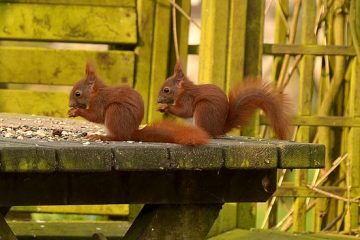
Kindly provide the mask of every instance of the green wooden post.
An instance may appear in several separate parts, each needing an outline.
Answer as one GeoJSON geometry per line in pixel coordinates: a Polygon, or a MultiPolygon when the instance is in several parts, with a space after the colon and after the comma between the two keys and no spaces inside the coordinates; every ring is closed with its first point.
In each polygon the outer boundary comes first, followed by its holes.
{"type": "MultiPolygon", "coordinates": [[[[243,0],[241,4],[236,2],[230,7],[235,7],[231,11],[231,17],[238,18],[238,27],[247,26],[236,31],[234,29],[230,29],[229,46],[232,46],[232,54],[229,53],[228,62],[228,86],[231,86],[236,80],[236,75],[235,70],[239,73],[237,82],[242,80],[245,76],[261,76],[262,70],[263,37],[264,25],[264,17],[265,1],[261,0],[249,0],[245,5],[243,0]],[[240,45],[244,38],[243,45],[238,46],[242,49],[234,48],[233,42],[236,35],[240,45]],[[244,16],[246,13],[246,19],[237,17],[237,14],[241,14],[240,16],[244,16]],[[239,11],[236,15],[233,11],[239,11]],[[233,71],[230,70],[234,67],[233,71]],[[245,8],[242,10],[238,9],[245,8]]],[[[237,227],[242,228],[250,228],[256,226],[256,203],[238,203],[237,223],[237,227]],[[247,213],[244,216],[243,213],[247,213]]],[[[248,136],[254,136],[258,133],[259,121],[258,114],[247,127],[241,129],[241,134],[248,136]]],[[[235,19],[231,18],[230,22],[235,21],[235,19]]],[[[233,27],[235,29],[235,23],[233,27]]]]}
{"type": "MultiPolygon", "coordinates": [[[[360,141],[360,127],[351,127],[349,134],[349,149],[349,158],[351,169],[350,174],[347,174],[347,185],[353,188],[360,188],[360,149],[358,145],[360,141]]],[[[355,58],[352,64],[352,71],[353,71],[350,84],[350,95],[349,104],[350,116],[356,117],[360,117],[360,109],[359,105],[360,97],[360,63],[355,58]]],[[[345,231],[350,232],[354,229],[358,229],[359,215],[359,206],[355,203],[351,203],[345,211],[346,212],[345,221],[345,231]]],[[[357,197],[353,190],[352,190],[349,197],[353,198],[357,197]]],[[[360,13],[360,4],[357,2],[357,13],[360,13]]]]}
{"type": "MultiPolygon", "coordinates": [[[[311,116],[312,94],[313,78],[313,74],[312,70],[314,67],[314,56],[305,55],[301,61],[300,72],[299,101],[299,107],[298,111],[299,115],[307,116],[311,116]]],[[[314,28],[316,8],[316,3],[313,1],[303,1],[303,13],[302,17],[303,21],[301,32],[301,42],[304,44],[308,44],[315,43],[314,28]]],[[[295,202],[293,219],[295,219],[293,226],[294,232],[300,232],[305,231],[306,227],[306,219],[305,198],[299,197],[301,198],[296,198],[295,202]]],[[[307,183],[307,170],[297,170],[295,174],[295,186],[299,186],[303,185],[307,183]]],[[[310,128],[303,126],[299,128],[298,136],[297,140],[301,142],[310,142],[310,128]]]]}
{"type": "Polygon", "coordinates": [[[169,64],[170,35],[171,15],[171,7],[170,3],[166,0],[158,0],[156,2],[154,30],[154,35],[152,49],[151,76],[149,93],[148,106],[149,110],[148,117],[148,122],[161,119],[163,118],[163,114],[156,111],[157,107],[157,100],[158,92],[162,84],[168,76],[169,64]]]}
{"type": "MultiPolygon", "coordinates": [[[[287,35],[287,30],[288,28],[285,23],[282,19],[280,11],[277,7],[276,9],[275,16],[275,26],[274,43],[277,44],[284,44],[286,43],[287,35]]],[[[274,56],[274,58],[272,66],[272,77],[273,81],[277,81],[280,73],[282,64],[283,62],[284,56],[280,55],[281,56],[274,56]]],[[[284,13],[286,18],[288,18],[289,10],[289,1],[287,0],[280,0],[279,3],[284,13]]]]}
{"type": "Polygon", "coordinates": [[[229,12],[230,14],[229,18],[228,41],[227,57],[226,76],[226,87],[225,85],[226,93],[234,85],[242,81],[244,76],[245,54],[246,37],[247,15],[247,6],[248,2],[241,0],[231,0],[230,3],[230,8],[229,12]]]}
{"type": "Polygon", "coordinates": [[[155,1],[141,0],[137,0],[138,22],[138,42],[137,46],[135,50],[136,56],[136,75],[134,87],[143,97],[144,103],[145,105],[144,122],[148,122],[149,100],[149,91],[151,79],[152,53],[154,37],[154,25],[156,20],[154,18],[156,3],[155,1]]]}
{"type": "MultiPolygon", "coordinates": [[[[282,15],[279,8],[276,8],[275,17],[275,26],[274,43],[277,44],[285,44],[287,39],[287,31],[288,27],[283,20],[282,15]]],[[[281,56],[274,56],[274,58],[272,66],[272,80],[275,82],[279,81],[278,80],[282,65],[284,60],[284,55],[279,55],[281,56]]],[[[275,225],[277,220],[278,202],[274,203],[274,204],[268,220],[267,228],[271,228],[275,225]]],[[[288,17],[289,11],[289,1],[287,0],[279,0],[279,4],[287,20],[288,17]]],[[[279,175],[281,171],[278,171],[278,177],[279,175]]]]}
{"type": "MultiPolygon", "coordinates": [[[[360,18],[359,20],[360,12],[360,5],[359,1],[352,0],[350,7],[350,21],[352,21],[351,29],[353,38],[353,43],[358,51],[357,52],[357,58],[355,58],[352,64],[352,74],[350,84],[349,111],[350,116],[359,117],[360,113],[359,101],[360,99],[360,64],[359,60],[360,58],[359,53],[360,45],[360,18]]],[[[351,168],[350,174],[347,174],[347,185],[356,188],[360,188],[360,149],[358,145],[360,141],[360,128],[356,127],[351,127],[349,134],[349,161],[351,168]]],[[[348,207],[345,218],[345,231],[350,232],[354,229],[359,228],[359,208],[358,204],[351,203],[348,207]]],[[[350,188],[350,198],[358,197],[351,188],[350,188]]]]}
{"type": "Polygon", "coordinates": [[[199,65],[199,83],[213,83],[224,89],[225,85],[226,61],[228,29],[229,5],[230,7],[229,1],[224,1],[202,0],[201,16],[202,14],[201,33],[199,56],[200,60],[199,65]]]}

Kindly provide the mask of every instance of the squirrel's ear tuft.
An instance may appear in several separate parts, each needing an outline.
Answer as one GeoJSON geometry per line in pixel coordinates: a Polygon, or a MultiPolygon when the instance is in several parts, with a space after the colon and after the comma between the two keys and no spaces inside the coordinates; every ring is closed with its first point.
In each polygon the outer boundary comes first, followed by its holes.
{"type": "Polygon", "coordinates": [[[89,61],[86,65],[86,69],[85,74],[86,72],[85,80],[89,86],[90,84],[91,88],[94,84],[96,80],[96,74],[94,65],[90,62],[89,61]]]}
{"type": "Polygon", "coordinates": [[[174,70],[175,80],[177,85],[178,85],[183,81],[184,77],[184,73],[182,68],[182,64],[180,60],[176,63],[174,70]]]}
{"type": "Polygon", "coordinates": [[[174,69],[174,73],[178,73],[179,72],[183,73],[182,64],[181,60],[178,60],[175,65],[174,69]]]}
{"type": "Polygon", "coordinates": [[[95,68],[93,64],[94,63],[88,62],[87,61],[85,73],[87,75],[95,74],[95,68]]]}

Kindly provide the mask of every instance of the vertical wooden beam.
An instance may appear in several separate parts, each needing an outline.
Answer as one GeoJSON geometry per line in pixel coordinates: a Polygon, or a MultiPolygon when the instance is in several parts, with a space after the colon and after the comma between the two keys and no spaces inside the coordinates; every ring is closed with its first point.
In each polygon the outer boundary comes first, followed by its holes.
{"type": "MultiPolygon", "coordinates": [[[[286,43],[287,35],[287,31],[288,27],[283,20],[281,16],[280,9],[276,8],[275,17],[275,26],[274,43],[284,44],[286,43]]],[[[272,66],[272,77],[273,81],[277,81],[278,78],[280,73],[282,64],[283,62],[284,56],[274,56],[274,58],[272,66]]],[[[279,4],[285,15],[286,19],[288,18],[289,12],[289,1],[287,0],[279,0],[279,4]]]]}
{"type": "Polygon", "coordinates": [[[137,9],[138,17],[137,15],[138,41],[137,46],[135,50],[136,56],[136,60],[134,88],[143,96],[145,107],[144,122],[148,121],[149,92],[151,77],[152,55],[153,36],[154,28],[155,5],[156,5],[155,1],[143,0],[137,0],[137,9]]]}
{"type": "Polygon", "coordinates": [[[170,35],[171,17],[171,7],[170,3],[166,0],[157,0],[156,3],[155,15],[154,32],[152,55],[150,84],[148,104],[149,103],[148,110],[149,108],[148,122],[152,122],[159,119],[162,119],[163,116],[164,115],[156,111],[157,107],[157,98],[158,92],[162,84],[168,76],[169,64],[170,35]]]}
{"type": "MultiPolygon", "coordinates": [[[[265,1],[261,0],[249,0],[247,1],[231,1],[230,10],[228,48],[226,85],[228,90],[233,84],[241,82],[245,76],[261,76],[262,68],[263,35],[264,27],[264,17],[265,1]]],[[[248,229],[256,226],[256,203],[238,203],[237,216],[237,227],[239,228],[248,229]]],[[[251,123],[245,128],[241,128],[241,134],[249,136],[253,136],[257,135],[259,124],[258,114],[251,123]]]]}
{"type": "MultiPolygon", "coordinates": [[[[350,174],[347,174],[347,185],[353,187],[360,187],[360,149],[358,145],[360,141],[360,128],[354,127],[350,129],[348,141],[349,141],[349,158],[351,169],[350,174]]],[[[352,65],[352,74],[350,84],[349,111],[350,116],[356,117],[360,117],[360,108],[359,104],[360,98],[360,63],[359,61],[360,57],[357,51],[358,56],[353,60],[352,65]]],[[[351,28],[352,33],[352,37],[353,43],[358,51],[360,50],[360,2],[356,0],[351,0],[350,11],[350,20],[353,24],[351,28]]],[[[345,231],[350,232],[354,229],[358,229],[359,225],[359,208],[358,204],[351,203],[346,210],[345,221],[345,231]]],[[[356,197],[351,188],[350,189],[350,197],[356,197]]]]}
{"type": "MultiPolygon", "coordinates": [[[[360,187],[360,149],[358,145],[360,141],[360,128],[356,127],[352,127],[349,132],[348,143],[348,148],[349,158],[351,169],[351,173],[347,175],[347,185],[353,188],[360,187]]],[[[360,108],[359,104],[360,98],[360,65],[357,59],[355,58],[352,63],[352,75],[350,85],[349,110],[350,116],[355,117],[360,117],[360,108]]],[[[359,216],[359,207],[357,203],[352,203],[346,207],[345,212],[346,212],[345,219],[345,231],[349,232],[353,229],[357,229],[359,225],[358,226],[359,216]]],[[[358,197],[350,191],[350,198],[358,197]]],[[[360,5],[358,2],[357,10],[360,15],[360,5]]]]}
{"type": "Polygon", "coordinates": [[[228,39],[227,58],[226,75],[226,85],[225,87],[227,93],[233,85],[242,81],[244,76],[245,54],[245,47],[246,43],[245,41],[246,37],[247,15],[247,1],[239,0],[231,0],[230,3],[230,8],[229,12],[230,14],[229,18],[228,39]]]}
{"type": "Polygon", "coordinates": [[[199,65],[199,83],[213,83],[224,89],[226,76],[226,61],[228,29],[228,21],[230,1],[225,1],[203,0],[201,8],[201,33],[199,55],[200,60],[199,65]]]}
{"type": "Polygon", "coordinates": [[[262,70],[263,41],[264,21],[265,0],[249,0],[247,4],[247,17],[246,38],[244,71],[244,76],[261,76],[262,70]]]}
{"type": "MultiPolygon", "coordinates": [[[[280,8],[276,7],[275,18],[275,23],[274,44],[285,44],[287,40],[287,35],[288,35],[287,31],[288,27],[286,23],[282,17],[282,12],[287,20],[288,19],[289,11],[289,0],[281,0],[275,4],[279,4],[280,8]]],[[[284,55],[280,56],[274,56],[272,67],[272,79],[275,83],[278,80],[284,59],[284,55]]],[[[278,212],[279,201],[274,203],[268,220],[266,228],[271,228],[276,224],[278,212]]],[[[280,176],[281,170],[278,171],[278,176],[280,176]]],[[[267,205],[269,208],[270,204],[269,200],[267,205]]],[[[264,80],[268,80],[266,77],[266,75],[264,80]]]]}
{"type": "Polygon", "coordinates": [[[123,238],[124,240],[137,239],[135,240],[170,239],[205,239],[208,232],[216,219],[221,208],[222,204],[182,205],[164,205],[145,205],[144,207],[135,220],[133,224],[123,238]]]}
{"type": "MultiPolygon", "coordinates": [[[[264,19],[265,1],[263,0],[249,0],[247,4],[247,18],[246,23],[245,44],[244,67],[243,73],[244,77],[249,76],[262,76],[262,66],[263,44],[264,19]]],[[[256,136],[258,132],[259,128],[259,118],[257,114],[252,120],[250,124],[248,124],[246,128],[242,128],[241,131],[242,135],[251,136],[256,136]]]]}
{"type": "MultiPolygon", "coordinates": [[[[298,107],[298,114],[304,116],[311,116],[312,101],[313,81],[314,56],[305,55],[301,61],[300,70],[299,102],[298,107]]],[[[316,1],[303,1],[302,17],[301,40],[301,44],[315,44],[315,39],[314,31],[316,8],[316,1]]],[[[303,232],[306,228],[306,217],[305,198],[296,198],[295,202],[293,219],[295,219],[293,226],[293,230],[296,232],[303,232]]],[[[297,170],[295,174],[295,186],[304,186],[307,182],[307,170],[297,170]]],[[[310,128],[304,126],[299,128],[297,140],[301,142],[310,142],[310,128]]]]}

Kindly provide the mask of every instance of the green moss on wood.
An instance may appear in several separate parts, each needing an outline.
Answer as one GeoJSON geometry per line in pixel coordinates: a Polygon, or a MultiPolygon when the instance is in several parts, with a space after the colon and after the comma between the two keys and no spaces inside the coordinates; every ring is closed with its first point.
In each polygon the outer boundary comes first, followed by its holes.
{"type": "Polygon", "coordinates": [[[1,73],[0,82],[5,83],[43,84],[52,85],[72,85],[79,80],[83,78],[85,69],[85,65],[87,61],[93,62],[97,70],[99,76],[107,83],[112,85],[117,84],[124,84],[133,85],[133,81],[135,57],[133,52],[129,51],[95,51],[73,50],[37,48],[14,47],[10,47],[0,46],[0,71],[1,73]]]}
{"type": "Polygon", "coordinates": [[[169,160],[168,151],[165,146],[146,144],[143,148],[141,145],[143,144],[134,144],[135,146],[114,147],[113,151],[115,156],[115,169],[118,170],[162,170],[166,168],[169,164],[169,160]],[[139,150],[140,147],[143,150],[139,150]]]}
{"type": "Polygon", "coordinates": [[[1,155],[0,163],[0,167],[1,171],[6,172],[24,172],[31,171],[38,172],[49,171],[53,171],[56,169],[57,165],[55,157],[55,150],[48,148],[39,148],[35,146],[28,146],[30,147],[22,146],[12,146],[8,147],[0,147],[1,155]]]}
{"type": "Polygon", "coordinates": [[[61,147],[61,144],[57,143],[57,147],[58,145],[57,150],[58,170],[61,171],[110,171],[114,166],[113,154],[110,148],[105,147],[89,146],[85,146],[80,148],[68,147],[61,147]]]}
{"type": "Polygon", "coordinates": [[[136,21],[136,13],[134,8],[120,8],[62,5],[28,4],[14,4],[0,3],[0,33],[0,39],[38,40],[59,41],[91,42],[106,43],[120,43],[135,44],[137,40],[136,21]]]}

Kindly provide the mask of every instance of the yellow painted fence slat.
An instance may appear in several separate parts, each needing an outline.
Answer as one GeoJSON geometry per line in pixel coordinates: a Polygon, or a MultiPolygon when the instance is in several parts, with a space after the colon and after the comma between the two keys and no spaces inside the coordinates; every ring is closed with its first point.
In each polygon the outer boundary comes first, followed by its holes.
{"type": "Polygon", "coordinates": [[[137,39],[136,32],[136,13],[135,8],[123,8],[109,7],[89,6],[57,5],[10,3],[0,3],[0,39],[19,40],[63,41],[105,43],[118,43],[135,44],[137,39]]]}
{"type": "Polygon", "coordinates": [[[132,86],[134,74],[134,65],[135,57],[133,52],[129,51],[89,51],[67,50],[39,48],[0,47],[0,83],[13,83],[36,84],[63,85],[70,85],[79,80],[84,76],[85,63],[90,60],[94,63],[101,78],[108,83],[113,84],[118,84],[125,83],[132,86]]]}

